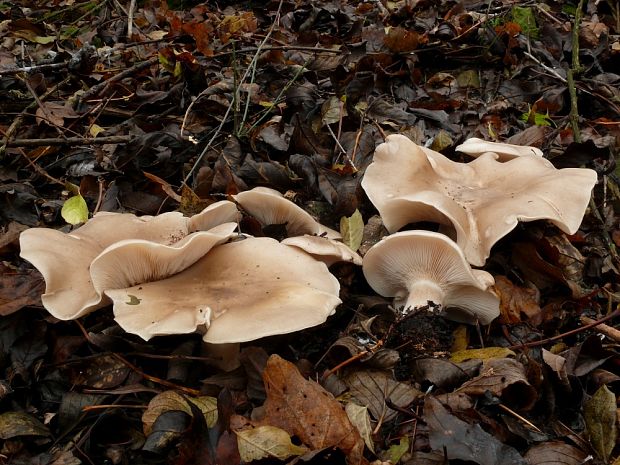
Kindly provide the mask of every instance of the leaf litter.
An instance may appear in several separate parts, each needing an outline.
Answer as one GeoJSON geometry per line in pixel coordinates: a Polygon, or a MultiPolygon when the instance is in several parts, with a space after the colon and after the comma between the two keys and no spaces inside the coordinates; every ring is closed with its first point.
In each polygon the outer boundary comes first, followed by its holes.
{"type": "MultiPolygon", "coordinates": [[[[0,3],[0,343],[1,460],[10,463],[276,463],[536,464],[617,463],[618,338],[613,336],[620,302],[618,179],[620,11],[614,2],[509,3],[293,1],[245,2],[148,1],[127,3],[19,0],[0,3]],[[47,227],[67,232],[98,211],[151,215],[176,210],[192,215],[218,200],[258,186],[276,189],[341,235],[361,255],[388,233],[359,185],[377,145],[390,133],[399,133],[461,162],[455,147],[470,137],[538,147],[557,168],[588,166],[598,172],[599,182],[579,232],[567,236],[543,221],[521,225],[496,245],[484,269],[494,275],[502,316],[485,329],[427,318],[396,322],[387,301],[371,291],[358,268],[343,262],[329,268],[340,282],[343,303],[324,325],[291,335],[275,336],[243,344],[234,371],[221,371],[197,335],[161,337],[146,342],[122,332],[107,309],[72,322],[58,321],[40,308],[45,285],[39,273],[19,257],[18,234],[30,227],[47,227]]],[[[240,223],[244,233],[264,232],[246,216],[240,223]]]]}

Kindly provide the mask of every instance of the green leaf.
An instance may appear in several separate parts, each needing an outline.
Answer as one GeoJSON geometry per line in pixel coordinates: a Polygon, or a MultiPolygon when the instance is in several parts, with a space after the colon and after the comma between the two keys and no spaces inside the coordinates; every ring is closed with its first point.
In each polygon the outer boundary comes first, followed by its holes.
{"type": "Polygon", "coordinates": [[[536,22],[536,19],[532,8],[528,7],[522,7],[516,6],[512,8],[512,15],[513,21],[519,25],[524,35],[528,37],[534,39],[538,38],[539,32],[536,22]]]}
{"type": "Polygon", "coordinates": [[[536,126],[553,126],[555,125],[553,121],[548,114],[544,114],[533,112],[533,114],[531,110],[525,113],[520,116],[520,120],[527,122],[531,121],[533,115],[533,121],[536,126]]]}
{"type": "Polygon", "coordinates": [[[241,431],[236,431],[239,452],[242,462],[247,463],[265,458],[275,458],[282,460],[294,455],[296,456],[304,454],[309,451],[306,447],[294,445],[288,433],[280,428],[267,425],[241,431]]]}
{"type": "Polygon", "coordinates": [[[397,464],[405,453],[407,453],[409,449],[409,440],[407,436],[403,436],[400,440],[399,444],[395,444],[391,446],[386,452],[387,458],[392,464],[397,464]]]}
{"type": "Polygon", "coordinates": [[[86,222],[88,219],[88,208],[86,202],[82,196],[78,194],[65,201],[61,210],[61,215],[66,222],[73,225],[86,222]]]}
{"type": "Polygon", "coordinates": [[[356,209],[354,213],[349,217],[342,217],[340,221],[340,232],[342,236],[343,243],[350,247],[353,251],[357,251],[361,244],[363,236],[364,225],[361,213],[356,209]]]}
{"type": "Polygon", "coordinates": [[[602,460],[607,464],[611,453],[616,443],[618,433],[616,425],[616,399],[614,394],[608,389],[606,385],[602,385],[596,392],[584,405],[584,416],[591,444],[602,460]]]}

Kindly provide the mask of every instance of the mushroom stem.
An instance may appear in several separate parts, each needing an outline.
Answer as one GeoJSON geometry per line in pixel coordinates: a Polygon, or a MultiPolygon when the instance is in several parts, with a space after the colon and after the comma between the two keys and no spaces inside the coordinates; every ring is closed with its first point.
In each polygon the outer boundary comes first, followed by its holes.
{"type": "Polygon", "coordinates": [[[429,280],[417,280],[408,287],[408,295],[406,295],[401,298],[397,295],[394,300],[394,304],[397,309],[402,308],[402,312],[406,314],[414,311],[422,307],[428,306],[430,302],[441,307],[445,296],[445,291],[436,282],[429,280]],[[406,296],[406,302],[404,299],[406,296]]]}

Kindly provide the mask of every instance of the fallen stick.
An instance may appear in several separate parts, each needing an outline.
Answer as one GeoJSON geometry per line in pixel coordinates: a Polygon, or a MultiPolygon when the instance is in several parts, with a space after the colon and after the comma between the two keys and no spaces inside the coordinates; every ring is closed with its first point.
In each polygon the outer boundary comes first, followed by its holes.
{"type": "Polygon", "coordinates": [[[11,140],[6,143],[6,147],[34,147],[60,145],[75,145],[73,146],[98,145],[120,143],[126,143],[131,141],[134,136],[124,135],[120,136],[105,136],[94,138],[71,137],[65,138],[53,138],[31,139],[15,139],[11,140]]]}

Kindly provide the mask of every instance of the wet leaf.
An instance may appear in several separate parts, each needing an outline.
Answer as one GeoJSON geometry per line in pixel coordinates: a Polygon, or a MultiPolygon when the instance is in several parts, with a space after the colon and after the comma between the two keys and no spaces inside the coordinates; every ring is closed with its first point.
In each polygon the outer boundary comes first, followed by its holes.
{"type": "Polygon", "coordinates": [[[26,306],[41,306],[41,295],[44,291],[45,287],[43,279],[39,273],[31,270],[23,271],[16,269],[12,269],[0,262],[0,315],[5,316],[17,311],[26,306]]]}
{"type": "Polygon", "coordinates": [[[33,416],[24,412],[7,412],[0,414],[0,438],[5,440],[21,436],[49,436],[50,433],[47,427],[43,425],[40,421],[33,416]]]}
{"type": "Polygon", "coordinates": [[[480,465],[527,465],[527,463],[514,448],[503,444],[493,436],[486,432],[477,424],[469,424],[452,415],[441,403],[432,396],[427,396],[424,405],[424,416],[429,429],[429,441],[432,448],[437,451],[444,451],[448,459],[455,460],[472,461],[480,465]]]}
{"type": "Polygon", "coordinates": [[[358,250],[362,242],[364,229],[364,225],[361,213],[356,209],[354,213],[349,217],[342,217],[340,221],[340,232],[342,236],[342,241],[354,251],[358,250]]]}
{"type": "Polygon", "coordinates": [[[165,412],[178,410],[191,415],[192,410],[188,402],[189,401],[201,410],[204,416],[208,426],[211,427],[217,422],[217,399],[213,397],[207,396],[195,398],[185,397],[175,391],[164,391],[153,398],[149,403],[147,408],[142,417],[143,426],[145,434],[149,434],[156,419],[165,412]]]}
{"type": "Polygon", "coordinates": [[[249,462],[266,458],[274,458],[282,460],[292,456],[301,455],[309,451],[306,447],[294,445],[291,440],[287,432],[279,428],[272,426],[259,426],[255,428],[239,431],[235,431],[237,438],[239,451],[242,461],[249,462]]]}
{"type": "Polygon", "coordinates": [[[616,397],[604,384],[596,392],[584,405],[584,415],[590,441],[593,447],[602,460],[608,461],[611,453],[615,446],[618,434],[616,423],[616,397]]]}
{"type": "Polygon", "coordinates": [[[64,220],[68,223],[74,225],[81,223],[85,223],[88,219],[88,207],[84,198],[79,194],[66,200],[61,210],[61,214],[64,220]]]}

